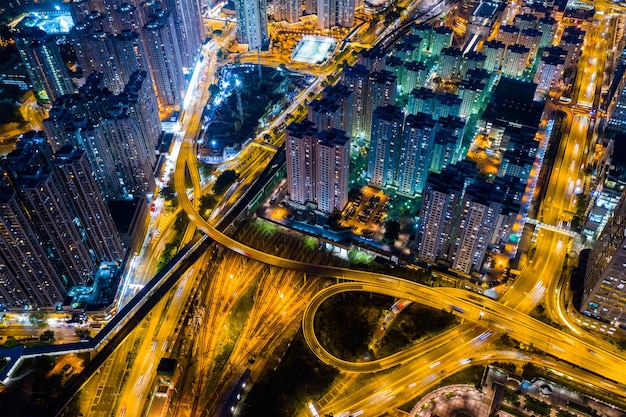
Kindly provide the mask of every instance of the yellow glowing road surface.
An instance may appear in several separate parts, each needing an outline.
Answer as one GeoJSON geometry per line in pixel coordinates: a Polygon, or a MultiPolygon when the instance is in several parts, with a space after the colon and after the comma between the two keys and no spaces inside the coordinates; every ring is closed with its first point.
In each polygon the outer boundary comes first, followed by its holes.
{"type": "Polygon", "coordinates": [[[568,117],[568,123],[571,127],[561,140],[558,155],[554,165],[545,201],[542,206],[543,223],[560,227],[566,222],[570,222],[576,211],[576,195],[582,191],[582,171],[581,166],[585,157],[583,150],[588,148],[588,142],[587,137],[590,120],[587,115],[575,115],[572,122],[568,117]]]}
{"type": "Polygon", "coordinates": [[[583,74],[577,74],[574,91],[576,100],[579,106],[588,109],[597,107],[607,53],[610,48],[608,40],[607,31],[609,31],[613,17],[607,15],[593,20],[582,51],[578,67],[578,71],[583,74]]]}
{"type": "MultiPolygon", "coordinates": [[[[242,255],[276,267],[353,281],[335,285],[314,294],[312,286],[303,288],[311,297],[296,298],[291,282],[285,273],[276,271],[261,278],[258,295],[243,337],[246,342],[237,344],[223,374],[224,379],[216,391],[219,397],[227,383],[247,361],[251,352],[266,350],[290,322],[304,310],[302,321],[305,337],[313,352],[325,362],[347,372],[355,373],[388,370],[355,389],[350,378],[343,379],[347,390],[332,390],[315,405],[320,413],[378,415],[411,399],[447,375],[466,366],[500,360],[535,361],[540,360],[521,353],[487,350],[498,333],[507,333],[520,342],[529,344],[576,366],[575,368],[554,359],[541,359],[540,363],[611,392],[623,392],[626,387],[626,360],[615,354],[612,346],[587,341],[589,335],[580,335],[575,329],[569,334],[555,329],[526,315],[545,297],[552,313],[565,320],[557,294],[561,269],[572,244],[571,235],[544,227],[538,234],[535,253],[500,303],[464,290],[444,288],[435,289],[391,276],[295,261],[262,252],[219,232],[197,213],[185,187],[185,172],[188,167],[194,187],[194,202],[199,198],[199,179],[195,163],[194,139],[200,128],[201,106],[206,99],[206,88],[199,88],[199,97],[183,119],[184,137],[175,144],[177,155],[174,182],[180,205],[195,226],[219,243],[242,255]],[[316,310],[325,299],[345,291],[367,291],[408,299],[438,308],[453,309],[466,320],[462,325],[417,346],[381,360],[361,363],[346,362],[332,356],[319,344],[313,330],[313,318],[316,310]]],[[[575,194],[579,192],[582,167],[586,157],[591,118],[568,111],[569,134],[563,139],[548,190],[549,203],[542,207],[543,223],[557,227],[569,221],[576,208],[575,194]]],[[[189,278],[182,281],[154,312],[163,311],[161,319],[148,321],[144,339],[139,347],[138,364],[130,370],[128,381],[119,401],[118,415],[130,410],[140,410],[148,394],[156,361],[168,348],[173,334],[164,327],[175,328],[183,308],[182,301],[191,289],[189,278]]],[[[609,45],[598,42],[584,53],[576,83],[577,103],[583,107],[595,104],[602,77],[603,62],[602,49],[609,45]],[[592,63],[601,70],[588,69],[592,63]]],[[[231,274],[225,270],[211,287],[210,304],[213,313],[205,321],[212,327],[223,327],[237,287],[227,283],[231,274]]],[[[216,352],[216,338],[205,330],[200,335],[200,348],[206,351],[207,361],[200,360],[200,375],[208,375],[212,372],[210,359],[216,352]]],[[[301,94],[270,128],[283,122],[286,114],[295,111],[304,101],[309,92],[320,92],[321,77],[305,93],[301,94]]],[[[266,158],[263,152],[255,151],[252,164],[244,166],[244,179],[251,180],[266,158]]],[[[594,22],[594,38],[605,31],[606,21],[594,22]]],[[[215,60],[210,58],[206,79],[212,80],[215,60]]],[[[196,411],[208,407],[207,400],[194,403],[196,411]]],[[[237,267],[227,265],[227,271],[237,271],[237,267]]],[[[237,190],[230,202],[241,196],[237,190]]],[[[107,378],[120,377],[118,371],[107,378]]],[[[394,24],[382,32],[387,35],[394,24]]],[[[115,360],[122,361],[121,352],[115,360]]]]}
{"type": "MultiPolygon", "coordinates": [[[[421,302],[425,300],[449,308],[453,305],[465,310],[463,316],[477,322],[481,311],[485,314],[481,324],[492,326],[497,330],[508,332],[516,339],[523,343],[530,344],[571,362],[583,369],[590,369],[620,383],[626,383],[626,375],[621,370],[626,368],[626,361],[611,352],[605,351],[580,339],[556,330],[508,306],[463,290],[435,289],[397,278],[384,275],[314,264],[309,264],[278,257],[247,246],[217,231],[196,213],[188,199],[180,198],[180,204],[199,228],[219,243],[245,256],[273,265],[319,275],[330,276],[361,282],[352,291],[360,285],[368,291],[399,296],[421,302]]],[[[518,280],[507,303],[525,310],[531,309],[543,295],[545,288],[561,268],[569,243],[564,235],[554,231],[544,230],[545,243],[539,246],[533,260],[518,280]],[[521,293],[524,297],[518,298],[521,293]]],[[[336,366],[355,366],[346,364],[331,356],[318,344],[311,330],[311,315],[304,317],[303,325],[313,352],[323,360],[336,366]]],[[[400,370],[410,379],[415,379],[427,369],[410,361],[400,370]]],[[[446,362],[449,354],[456,359],[447,348],[427,353],[449,367],[456,366],[451,362],[446,362]]],[[[379,369],[393,367],[393,361],[404,363],[403,355],[386,358],[379,369]]],[[[453,352],[465,357],[470,349],[464,350],[461,345],[455,345],[453,352]]],[[[366,402],[371,396],[360,388],[358,395],[366,402]]],[[[184,169],[185,158],[180,158],[177,171],[184,169]]],[[[313,314],[315,310],[312,303],[307,310],[308,314],[313,314]]],[[[470,342],[473,338],[471,333],[463,337],[470,342]]],[[[385,381],[378,381],[378,387],[388,385],[380,385],[385,381]]],[[[347,396],[340,401],[348,401],[347,396]]]]}

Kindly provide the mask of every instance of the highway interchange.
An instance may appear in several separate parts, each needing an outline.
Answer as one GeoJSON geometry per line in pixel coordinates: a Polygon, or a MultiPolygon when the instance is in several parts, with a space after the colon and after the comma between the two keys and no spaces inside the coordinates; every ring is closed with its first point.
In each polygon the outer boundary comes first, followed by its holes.
{"type": "MultiPolygon", "coordinates": [[[[249,365],[249,352],[274,348],[266,341],[276,339],[290,322],[271,316],[278,309],[291,318],[301,318],[305,338],[313,353],[324,362],[346,372],[345,377],[322,398],[310,400],[319,414],[363,411],[364,415],[379,415],[412,399],[448,375],[473,364],[487,364],[494,361],[532,362],[602,390],[619,395],[626,389],[626,360],[611,344],[579,328],[569,317],[563,303],[563,266],[577,243],[571,233],[561,229],[570,221],[576,205],[576,194],[584,190],[583,170],[589,160],[597,134],[591,127],[599,124],[599,115],[591,115],[587,107],[597,105],[606,76],[603,51],[612,46],[601,35],[616,26],[609,16],[594,22],[593,46],[584,49],[571,105],[548,104],[566,114],[567,134],[561,141],[557,160],[551,170],[547,199],[538,212],[542,213],[535,243],[536,250],[499,302],[461,289],[428,287],[392,276],[296,261],[261,251],[221,232],[199,214],[197,202],[202,193],[196,162],[195,140],[201,131],[202,108],[207,99],[207,86],[214,81],[217,45],[211,42],[205,49],[206,66],[203,70],[198,94],[182,117],[181,139],[175,145],[176,164],[173,179],[180,206],[191,220],[182,244],[190,240],[197,229],[219,244],[247,258],[270,266],[271,273],[262,274],[259,284],[264,298],[253,306],[251,325],[245,328],[242,338],[249,345],[237,344],[225,374],[234,376],[239,369],[249,365]],[[313,327],[313,318],[318,307],[329,297],[348,291],[362,291],[406,299],[455,312],[463,319],[463,324],[428,341],[386,358],[368,362],[346,362],[329,354],[317,340],[313,327]],[[527,352],[502,351],[494,347],[498,336],[505,333],[519,342],[545,352],[548,356],[527,352]],[[303,274],[336,278],[338,283],[319,291],[312,282],[295,292],[294,281],[303,274]],[[558,330],[527,315],[542,301],[550,315],[564,330],[558,330]],[[354,374],[388,370],[369,379],[367,384],[354,388],[354,374]],[[185,184],[187,172],[193,185],[192,199],[185,184]],[[283,271],[298,272],[296,276],[283,271]]],[[[201,257],[153,310],[152,319],[142,320],[143,337],[134,331],[84,387],[83,403],[90,416],[106,416],[117,406],[117,416],[143,408],[154,382],[155,363],[172,348],[181,320],[189,310],[187,299],[197,291],[197,278],[210,260],[208,254],[201,257]],[[130,350],[142,360],[127,370],[127,354],[130,350]]],[[[338,68],[332,65],[324,72],[318,68],[313,72],[319,77],[259,136],[284,123],[287,114],[295,112],[311,93],[321,93],[322,82],[338,68]]],[[[236,293],[238,288],[228,283],[230,273],[224,273],[207,292],[207,302],[226,312],[231,305],[226,295],[236,293]]],[[[253,182],[258,172],[248,167],[262,167],[276,152],[266,147],[249,147],[250,159],[242,188],[253,182]]],[[[141,277],[153,274],[159,246],[167,240],[172,215],[155,245],[146,245],[141,277]]],[[[209,399],[188,398],[189,407],[176,407],[177,415],[190,415],[209,406],[209,399]]],[[[200,332],[201,348],[213,353],[217,349],[215,336],[200,332]]],[[[377,39],[388,38],[411,14],[386,29],[377,39]]],[[[207,318],[208,327],[224,327],[224,316],[207,318]]],[[[199,366],[206,375],[211,365],[207,363],[199,366]]],[[[242,198],[237,190],[230,201],[242,198]]],[[[235,266],[226,266],[223,271],[237,270],[235,266]]],[[[206,381],[199,378],[196,383],[202,385],[206,381]]],[[[258,369],[265,363],[259,360],[258,369]]]]}
{"type": "MultiPolygon", "coordinates": [[[[302,321],[305,337],[313,352],[323,361],[347,372],[372,372],[391,368],[395,369],[371,383],[371,392],[363,387],[351,394],[316,406],[320,415],[331,412],[338,414],[347,411],[365,410],[366,415],[378,415],[408,399],[406,387],[419,389],[416,380],[427,385],[470,362],[477,363],[497,357],[489,352],[489,343],[499,334],[506,333],[519,342],[543,351],[553,357],[539,361],[555,370],[619,395],[626,389],[626,360],[609,344],[576,327],[562,310],[561,273],[569,251],[574,250],[572,234],[558,229],[572,219],[565,216],[573,211],[575,194],[582,192],[583,179],[581,166],[586,166],[595,136],[588,133],[591,117],[586,109],[588,101],[597,103],[605,73],[604,65],[591,66],[585,64],[608,46],[600,42],[594,42],[595,37],[609,29],[610,17],[594,23],[593,37],[589,38],[595,47],[586,48],[582,58],[575,88],[576,104],[564,109],[568,114],[569,132],[560,144],[561,151],[553,170],[548,194],[551,198],[547,207],[542,207],[544,215],[535,242],[536,252],[513,284],[499,302],[463,290],[443,288],[435,289],[390,276],[298,262],[259,251],[218,232],[199,216],[188,201],[181,201],[181,205],[199,229],[219,243],[245,256],[275,266],[352,282],[338,284],[319,292],[308,304],[302,321]],[[384,359],[362,363],[351,363],[332,356],[318,342],[313,329],[313,317],[317,308],[326,298],[344,291],[366,291],[422,302],[438,308],[453,309],[469,322],[454,330],[454,336],[444,334],[426,343],[384,359]],[[527,315],[543,300],[558,310],[553,315],[567,330],[562,332],[527,315]],[[385,387],[385,396],[381,399],[379,387],[385,387]],[[559,175],[559,171],[567,171],[567,176],[559,175]]],[[[535,359],[527,354],[513,354],[513,359],[531,361],[535,359]]],[[[181,162],[175,172],[181,172],[184,166],[181,162]]],[[[185,190],[177,187],[179,195],[185,190]]]]}

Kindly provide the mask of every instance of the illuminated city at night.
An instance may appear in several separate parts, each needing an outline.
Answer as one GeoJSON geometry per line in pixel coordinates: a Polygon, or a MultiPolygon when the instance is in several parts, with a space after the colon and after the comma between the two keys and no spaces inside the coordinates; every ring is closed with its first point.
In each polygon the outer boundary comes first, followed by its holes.
{"type": "Polygon", "coordinates": [[[617,0],[2,0],[0,10],[0,417],[359,417],[626,417],[626,7],[617,0]]]}

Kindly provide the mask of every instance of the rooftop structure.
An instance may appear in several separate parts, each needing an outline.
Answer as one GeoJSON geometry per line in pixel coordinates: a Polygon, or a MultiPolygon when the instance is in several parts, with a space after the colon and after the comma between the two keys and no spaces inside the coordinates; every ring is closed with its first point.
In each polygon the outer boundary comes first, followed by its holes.
{"type": "Polygon", "coordinates": [[[58,10],[60,11],[40,12],[32,12],[24,14],[11,24],[16,29],[20,30],[29,27],[37,27],[39,28],[48,34],[56,35],[63,34],[68,34],[71,29],[74,25],[74,22],[69,12],[70,11],[58,10]]]}
{"type": "Polygon", "coordinates": [[[331,57],[336,46],[336,42],[334,38],[321,36],[305,35],[298,44],[292,54],[291,59],[297,62],[303,62],[311,64],[321,64],[331,57]]]}

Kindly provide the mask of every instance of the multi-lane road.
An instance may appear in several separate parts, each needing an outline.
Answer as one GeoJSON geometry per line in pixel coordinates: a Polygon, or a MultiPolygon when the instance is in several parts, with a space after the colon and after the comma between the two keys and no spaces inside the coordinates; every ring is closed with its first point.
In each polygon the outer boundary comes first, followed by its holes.
{"type": "MultiPolygon", "coordinates": [[[[559,282],[561,270],[572,244],[572,235],[546,228],[538,233],[535,252],[517,280],[499,302],[457,289],[435,289],[391,276],[299,262],[262,252],[218,231],[196,211],[201,188],[195,160],[194,141],[200,131],[202,108],[207,98],[207,83],[212,83],[217,47],[209,45],[205,58],[208,62],[195,98],[183,116],[181,139],[175,144],[178,155],[174,176],[174,182],[181,208],[187,213],[192,223],[187,238],[192,234],[194,226],[221,244],[242,255],[276,267],[349,281],[318,292],[307,305],[303,317],[305,336],[314,353],[323,361],[347,372],[371,372],[394,368],[358,390],[349,389],[341,397],[328,395],[316,405],[320,412],[336,412],[367,410],[366,415],[377,415],[406,401],[447,375],[471,363],[481,363],[507,356],[522,361],[535,360],[526,354],[491,352],[489,344],[500,333],[506,333],[524,344],[533,346],[561,359],[541,359],[554,368],[612,392],[623,391],[626,387],[626,376],[619,371],[626,366],[626,360],[605,343],[593,343],[593,337],[579,332],[570,322],[571,331],[559,331],[526,315],[544,299],[552,309],[560,309],[559,282]],[[399,297],[454,311],[467,320],[464,324],[434,339],[382,360],[365,363],[350,363],[331,356],[317,341],[312,324],[316,309],[327,298],[344,291],[369,291],[399,297]],[[193,200],[189,198],[185,184],[187,169],[194,185],[193,200]],[[593,373],[601,373],[607,379],[602,379],[593,373]],[[573,369],[563,362],[577,365],[573,369]]],[[[171,328],[176,329],[197,271],[192,271],[161,303],[162,316],[146,322],[145,336],[130,338],[125,345],[137,353],[138,365],[126,370],[124,354],[120,354],[100,370],[109,383],[93,388],[97,397],[107,396],[106,404],[119,406],[118,414],[141,409],[149,393],[156,364],[173,343],[171,328]],[[121,380],[128,381],[122,388],[121,380]]],[[[585,106],[597,104],[598,93],[603,83],[604,66],[597,61],[602,49],[611,45],[599,44],[585,50],[576,84],[576,103],[573,110],[567,110],[570,134],[563,140],[550,183],[550,200],[543,209],[543,223],[559,227],[568,222],[575,208],[582,168],[590,148],[589,133],[591,118],[583,113],[585,106]],[[585,62],[594,62],[601,70],[587,70],[585,62]]],[[[231,374],[246,363],[250,351],[262,349],[266,340],[280,334],[285,323],[261,305],[255,307],[251,326],[246,331],[245,339],[249,345],[238,345],[229,364],[231,374]]],[[[293,317],[304,308],[305,300],[283,306],[281,299],[293,300],[289,285],[272,275],[266,275],[260,283],[263,299],[293,317]]],[[[329,74],[322,74],[270,127],[280,126],[286,116],[304,103],[310,92],[320,92],[322,80],[329,74]]],[[[610,20],[602,19],[594,29],[598,35],[609,29],[610,20]]],[[[386,37],[403,22],[398,21],[383,32],[386,37]]],[[[224,325],[224,321],[214,318],[210,322],[224,325]]],[[[566,313],[555,314],[566,322],[566,313]]],[[[209,351],[216,348],[207,342],[209,351]]],[[[91,402],[93,415],[98,415],[91,402]]],[[[198,404],[200,410],[207,405],[198,404]]]]}
{"type": "MultiPolygon", "coordinates": [[[[610,381],[601,382],[604,389],[622,391],[626,386],[626,376],[620,371],[626,364],[626,360],[606,344],[598,345],[585,340],[577,329],[567,332],[557,330],[527,315],[537,304],[546,298],[558,297],[559,289],[552,280],[559,279],[567,254],[572,248],[572,236],[555,228],[543,228],[538,234],[535,253],[521,274],[499,303],[477,295],[457,290],[445,289],[436,290],[394,277],[298,262],[262,252],[218,232],[196,214],[189,201],[181,201],[181,205],[201,230],[223,245],[243,255],[273,265],[319,275],[335,277],[356,282],[352,284],[340,284],[319,293],[308,306],[303,321],[307,341],[315,354],[327,363],[349,372],[371,372],[400,365],[404,377],[399,378],[394,374],[393,380],[407,383],[405,387],[416,387],[415,381],[435,380],[459,367],[459,360],[470,357],[472,352],[489,341],[493,332],[507,333],[523,344],[534,347],[575,365],[580,369],[602,374],[610,381]],[[463,311],[462,316],[471,321],[479,322],[480,326],[468,324],[454,330],[464,342],[449,346],[445,337],[438,338],[410,353],[403,352],[388,358],[363,364],[349,363],[332,356],[317,342],[312,326],[315,310],[324,299],[342,291],[362,291],[375,292],[422,302],[426,299],[433,306],[448,308],[454,306],[463,311]],[[418,352],[425,362],[408,360],[418,352]],[[431,377],[427,375],[433,368],[440,368],[431,377]],[[555,294],[545,294],[551,288],[555,294]]],[[[597,72],[582,69],[579,78],[588,80],[582,92],[579,88],[578,102],[568,137],[562,142],[550,185],[550,203],[543,211],[544,223],[554,226],[564,226],[575,212],[575,195],[580,192],[582,167],[590,146],[588,135],[590,117],[581,113],[580,108],[587,105],[587,101],[596,96],[601,85],[604,66],[597,72]]],[[[324,405],[320,412],[353,412],[369,407],[368,416],[375,409],[381,411],[380,388],[374,388],[372,392],[361,390],[353,396],[347,395],[335,402],[324,405]]],[[[377,387],[385,386],[386,405],[399,404],[392,387],[403,388],[383,375],[376,383],[377,387]]],[[[592,374],[584,374],[581,378],[593,378],[592,374]]],[[[182,162],[176,170],[185,169],[182,162]]]]}

